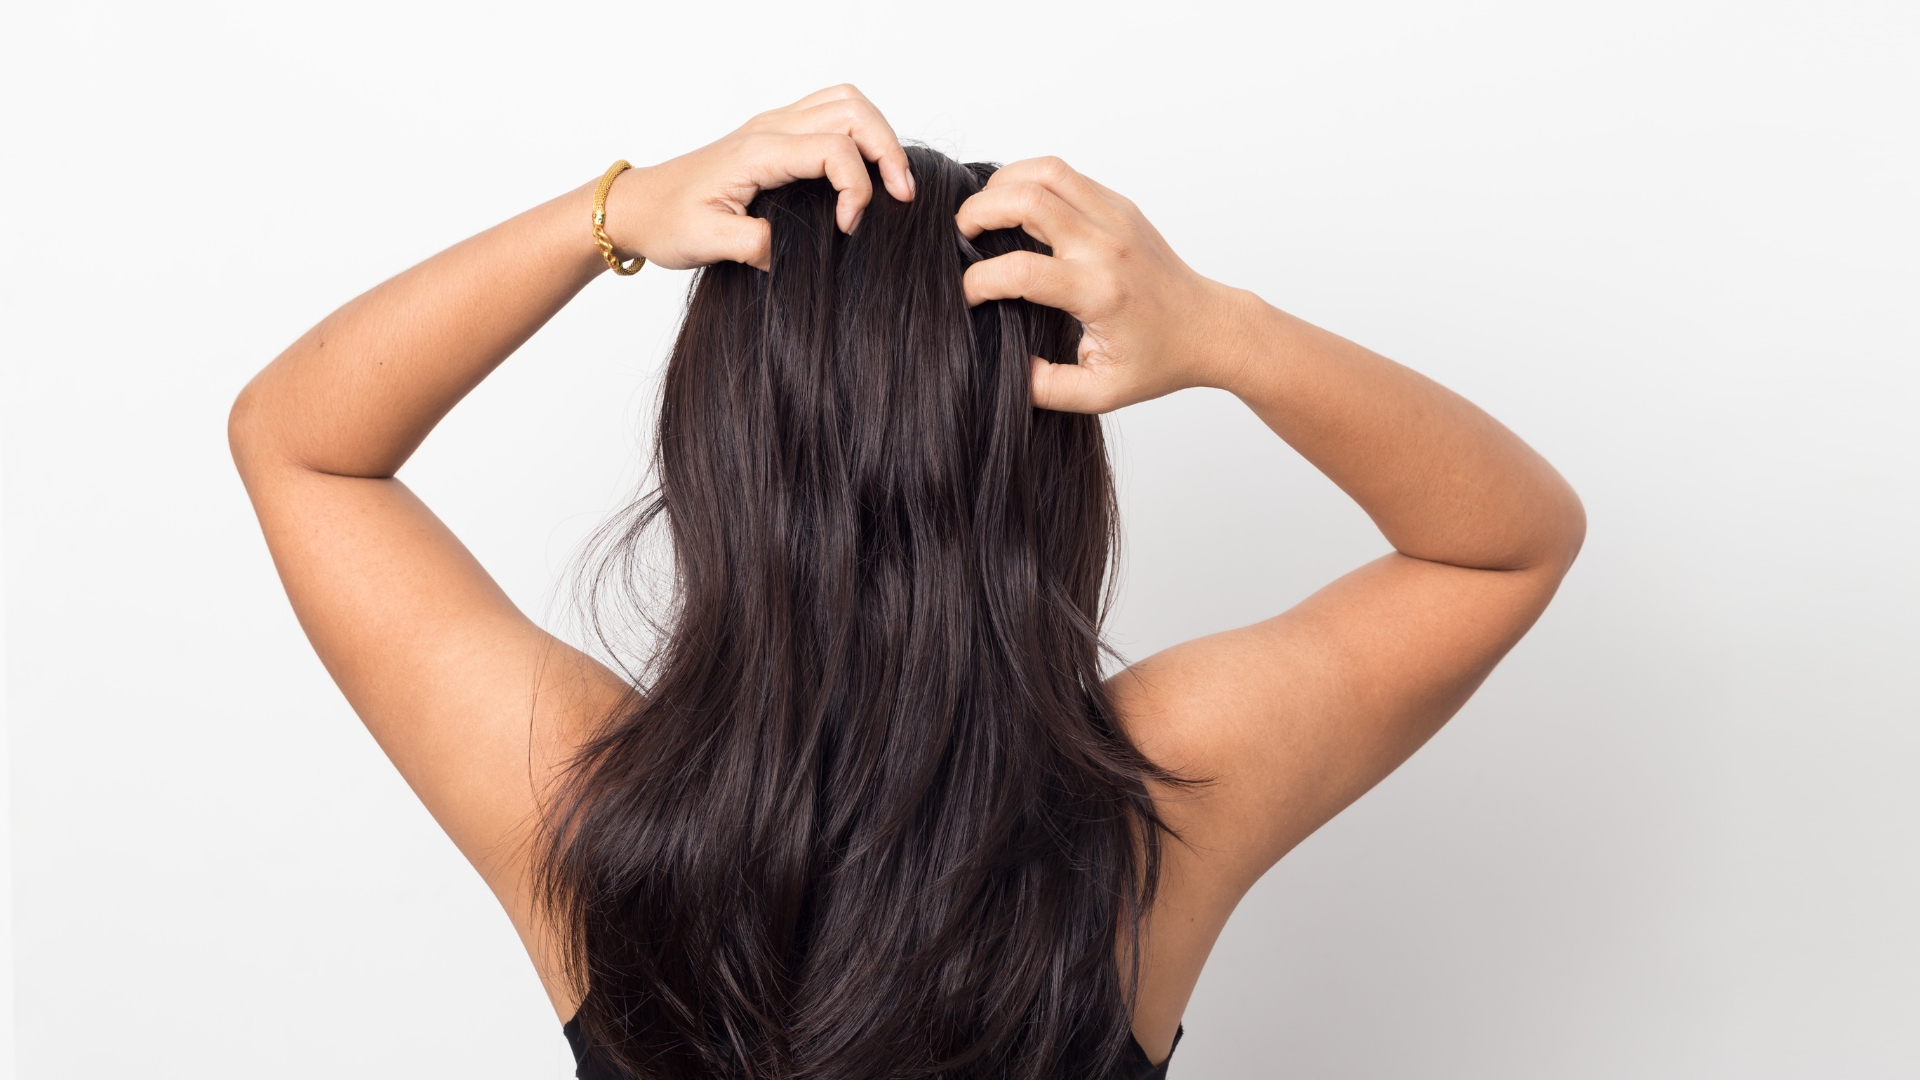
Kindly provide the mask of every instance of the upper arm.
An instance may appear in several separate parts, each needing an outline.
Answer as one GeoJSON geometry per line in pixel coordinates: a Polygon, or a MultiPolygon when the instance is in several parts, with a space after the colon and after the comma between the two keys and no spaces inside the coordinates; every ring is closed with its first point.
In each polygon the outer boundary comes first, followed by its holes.
{"type": "Polygon", "coordinates": [[[277,459],[235,438],[236,455],[271,553],[298,619],[322,661],[358,715],[423,803],[500,897],[524,935],[531,926],[526,874],[541,792],[590,731],[629,692],[626,684],[594,661],[542,631],[519,611],[454,535],[397,479],[330,475],[277,459]]]}

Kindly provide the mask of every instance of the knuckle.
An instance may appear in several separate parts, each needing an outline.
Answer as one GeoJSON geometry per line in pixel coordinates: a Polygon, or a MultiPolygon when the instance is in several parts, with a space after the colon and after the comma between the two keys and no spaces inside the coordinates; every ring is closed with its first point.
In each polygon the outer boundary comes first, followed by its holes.
{"type": "Polygon", "coordinates": [[[1013,258],[1006,261],[1002,268],[1002,276],[1006,285],[1017,291],[1023,290],[1031,281],[1033,274],[1032,267],[1023,259],[1013,258]]]}
{"type": "Polygon", "coordinates": [[[1038,159],[1037,168],[1041,176],[1050,181],[1059,181],[1064,180],[1074,175],[1073,171],[1063,159],[1057,156],[1049,155],[1038,159]]]}
{"type": "Polygon", "coordinates": [[[1040,274],[1040,259],[1032,252],[1021,251],[1014,253],[1015,257],[1009,268],[1010,284],[1015,285],[1019,291],[1023,293],[1029,290],[1038,282],[1040,274]]]}

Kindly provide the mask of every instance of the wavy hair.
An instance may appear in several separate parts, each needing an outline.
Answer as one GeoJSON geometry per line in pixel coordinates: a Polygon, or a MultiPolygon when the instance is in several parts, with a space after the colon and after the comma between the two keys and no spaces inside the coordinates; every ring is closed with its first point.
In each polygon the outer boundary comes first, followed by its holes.
{"type": "Polygon", "coordinates": [[[1062,312],[1011,299],[966,307],[961,278],[970,263],[1018,249],[1048,250],[1018,229],[962,238],[953,215],[994,169],[910,147],[918,198],[901,204],[875,179],[873,202],[851,236],[836,229],[832,186],[813,180],[762,193],[748,211],[771,223],[771,272],[726,262],[699,272],[666,373],[656,432],[656,487],[607,526],[588,574],[593,596],[635,596],[646,538],[661,524],[671,545],[673,599],[634,695],[581,752],[548,815],[539,893],[563,935],[582,1031],[598,1058],[646,1080],[1067,1080],[1107,1074],[1128,1042],[1141,914],[1152,905],[1163,837],[1147,783],[1179,781],[1148,763],[1122,731],[1100,676],[1117,511],[1099,418],[1033,408],[1029,358],[1073,363],[1080,327],[1062,312]]]}

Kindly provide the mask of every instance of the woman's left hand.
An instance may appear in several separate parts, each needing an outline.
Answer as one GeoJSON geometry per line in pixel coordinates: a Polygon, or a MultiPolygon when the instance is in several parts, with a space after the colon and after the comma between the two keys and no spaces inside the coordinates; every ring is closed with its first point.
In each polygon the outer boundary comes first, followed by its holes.
{"type": "Polygon", "coordinates": [[[1223,329],[1233,324],[1241,295],[1189,269],[1133,202],[1070,168],[1056,157],[1019,161],[998,170],[957,212],[957,226],[969,239],[987,230],[1018,227],[1052,248],[1051,256],[1022,250],[978,262],[966,269],[964,283],[968,304],[1015,297],[1067,311],[1084,325],[1076,364],[1056,364],[1034,357],[1031,388],[1036,407],[1062,411],[1099,414],[1193,386],[1225,386],[1234,352],[1219,340],[1223,329]]]}
{"type": "Polygon", "coordinates": [[[887,121],[856,87],[845,84],[816,92],[791,105],[763,113],[715,143],[663,163],[622,173],[609,194],[606,227],[617,251],[624,256],[639,254],[668,269],[686,269],[723,261],[738,261],[766,270],[770,268],[770,230],[766,221],[747,215],[747,207],[760,191],[803,179],[827,177],[839,193],[837,220],[843,232],[851,232],[873,196],[866,161],[876,162],[887,191],[897,199],[910,202],[915,190],[905,153],[887,121]]]}

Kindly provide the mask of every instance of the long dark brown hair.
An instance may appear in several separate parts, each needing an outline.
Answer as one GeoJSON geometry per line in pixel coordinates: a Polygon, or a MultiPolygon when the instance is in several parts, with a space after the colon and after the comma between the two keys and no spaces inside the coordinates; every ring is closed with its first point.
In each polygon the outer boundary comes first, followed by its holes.
{"type": "Polygon", "coordinates": [[[657,487],[611,524],[589,577],[596,591],[632,597],[649,530],[663,523],[671,546],[673,597],[658,646],[629,703],[582,753],[548,817],[541,892],[565,939],[583,1032],[601,1059],[647,1080],[964,1080],[1082,1080],[1109,1072],[1129,1037],[1140,916],[1152,904],[1162,837],[1147,782],[1168,779],[1130,744],[1102,684],[1100,631],[1117,525],[1112,484],[1099,418],[1034,409],[1029,388],[1030,357],[1073,363],[1080,326],[1064,313],[1015,300],[966,307],[961,278],[970,263],[1020,248],[1047,251],[1019,229],[962,238],[953,215],[994,169],[910,148],[918,198],[901,204],[881,186],[852,236],[835,228],[835,191],[821,180],[761,193],[749,211],[771,223],[771,272],[727,262],[700,271],[668,366],[656,434],[657,487]]]}

